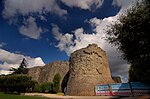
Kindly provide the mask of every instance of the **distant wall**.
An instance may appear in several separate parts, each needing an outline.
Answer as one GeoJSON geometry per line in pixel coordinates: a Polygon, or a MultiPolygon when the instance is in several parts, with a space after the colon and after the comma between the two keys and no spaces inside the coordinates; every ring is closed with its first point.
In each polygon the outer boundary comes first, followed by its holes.
{"type": "Polygon", "coordinates": [[[28,75],[32,77],[32,79],[38,82],[38,83],[47,82],[52,82],[55,74],[58,73],[61,75],[60,90],[61,91],[62,89],[61,88],[62,80],[63,82],[66,75],[69,70],[69,62],[67,61],[56,61],[51,63],[50,63],[42,67],[40,66],[32,68],[29,69],[28,74],[28,75]]]}

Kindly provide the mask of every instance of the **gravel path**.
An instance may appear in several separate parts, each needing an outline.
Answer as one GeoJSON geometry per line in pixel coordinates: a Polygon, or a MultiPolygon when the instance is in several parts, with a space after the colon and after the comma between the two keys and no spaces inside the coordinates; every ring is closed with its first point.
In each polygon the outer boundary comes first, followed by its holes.
{"type": "Polygon", "coordinates": [[[32,96],[37,96],[46,97],[54,99],[150,99],[150,96],[146,96],[136,97],[123,97],[109,96],[64,96],[55,94],[51,94],[39,93],[25,93],[25,95],[32,96]]]}
{"type": "Polygon", "coordinates": [[[37,93],[25,93],[25,95],[32,96],[39,96],[51,98],[56,99],[109,99],[114,97],[111,96],[64,96],[55,94],[51,94],[37,93]]]}

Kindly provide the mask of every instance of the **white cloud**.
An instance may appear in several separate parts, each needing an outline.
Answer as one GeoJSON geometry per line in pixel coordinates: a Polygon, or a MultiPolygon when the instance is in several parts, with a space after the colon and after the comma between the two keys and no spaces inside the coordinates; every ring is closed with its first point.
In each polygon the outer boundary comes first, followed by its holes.
{"type": "Polygon", "coordinates": [[[102,5],[104,0],[61,0],[63,3],[70,7],[76,7],[86,10],[91,10],[91,6],[92,8],[93,4],[95,8],[101,7],[101,5],[102,5]]]}
{"type": "Polygon", "coordinates": [[[37,17],[31,15],[36,15],[40,16],[41,21],[47,21],[45,17],[43,16],[46,15],[48,13],[50,13],[58,15],[64,17],[67,13],[67,11],[63,9],[61,9],[56,0],[18,0],[5,0],[4,3],[4,9],[2,13],[3,17],[4,18],[8,20],[10,24],[17,24],[15,23],[20,22],[24,24],[18,29],[20,33],[30,38],[35,39],[39,39],[42,32],[45,32],[43,28],[38,24],[37,25],[36,19],[37,17]],[[23,16],[25,22],[22,22],[19,18],[20,15],[23,16]],[[28,18],[25,17],[29,16],[28,17],[28,18]]]}
{"type": "Polygon", "coordinates": [[[58,42],[59,43],[55,46],[57,47],[62,51],[64,51],[69,55],[76,50],[87,46],[89,44],[95,43],[101,45],[99,44],[104,44],[101,42],[105,41],[99,40],[103,37],[100,35],[99,35],[92,33],[94,34],[89,34],[85,33],[83,28],[75,29],[77,30],[73,31],[73,33],[72,35],[71,33],[67,33],[63,35],[60,31],[59,27],[56,25],[51,25],[53,26],[52,31],[55,37],[58,42]],[[74,38],[75,37],[73,40],[73,34],[74,34],[74,38]]]}
{"type": "Polygon", "coordinates": [[[21,63],[23,58],[25,58],[28,64],[28,68],[34,67],[37,66],[44,66],[45,64],[41,58],[40,57],[32,58],[30,56],[26,56],[19,54],[12,53],[2,49],[0,49],[0,61],[4,63],[0,64],[0,71],[1,73],[0,74],[4,73],[8,74],[6,73],[9,73],[9,69],[13,67],[13,68],[17,68],[20,64],[21,63]]]}
{"type": "Polygon", "coordinates": [[[0,64],[0,75],[3,74],[7,75],[8,74],[12,73],[12,71],[9,71],[9,69],[14,68],[18,68],[19,66],[19,64],[12,64],[5,62],[2,64],[0,64]]]}
{"type": "Polygon", "coordinates": [[[4,47],[6,44],[7,43],[1,42],[0,44],[0,48],[4,47]]]}
{"type": "Polygon", "coordinates": [[[57,47],[62,51],[68,52],[69,54],[70,50],[70,49],[67,48],[73,44],[72,39],[73,39],[73,35],[71,34],[66,33],[64,36],[60,31],[59,27],[56,25],[52,24],[52,32],[55,37],[55,39],[59,41],[58,45],[55,47],[57,47]]]}
{"type": "Polygon", "coordinates": [[[83,28],[78,28],[80,29],[76,29],[74,32],[74,36],[75,36],[74,42],[73,40],[75,46],[73,46],[70,48],[71,52],[70,50],[71,53],[76,50],[79,49],[83,48],[87,46],[89,44],[95,43],[99,45],[102,44],[103,41],[99,40],[99,38],[100,40],[102,36],[100,35],[95,34],[93,33],[94,34],[89,34],[85,33],[83,28]]]}
{"type": "Polygon", "coordinates": [[[134,3],[138,1],[139,0],[113,0],[113,4],[112,2],[113,5],[121,6],[123,8],[129,8],[127,7],[134,3]]]}
{"type": "Polygon", "coordinates": [[[19,64],[12,64],[5,62],[2,64],[0,64],[0,69],[7,71],[11,68],[18,68],[19,66],[19,64]]]}
{"type": "Polygon", "coordinates": [[[24,56],[19,54],[11,53],[5,50],[1,49],[0,50],[0,61],[9,63],[14,64],[17,62],[19,62],[17,63],[21,62],[21,60],[19,60],[24,58],[24,56]]]}
{"type": "Polygon", "coordinates": [[[27,36],[27,37],[35,39],[39,39],[40,37],[40,35],[43,31],[41,27],[38,27],[35,21],[35,18],[31,17],[29,17],[24,23],[24,25],[19,28],[19,32],[23,35],[27,36]]]}
{"type": "Polygon", "coordinates": [[[41,57],[32,58],[30,57],[25,57],[25,59],[26,59],[29,66],[28,65],[29,68],[37,66],[44,66],[45,64],[41,58],[41,57]]]}
{"type": "Polygon", "coordinates": [[[8,19],[16,16],[19,14],[24,15],[22,16],[28,15],[32,13],[45,14],[51,12],[49,13],[54,13],[59,15],[62,16],[68,13],[67,12],[67,11],[63,9],[60,8],[56,1],[57,0],[18,0],[20,1],[16,0],[5,0],[4,4],[3,17],[8,19]]]}
{"type": "Polygon", "coordinates": [[[46,21],[47,21],[46,17],[45,17],[42,15],[39,16],[41,20],[46,21]]]}
{"type": "Polygon", "coordinates": [[[7,75],[13,73],[11,71],[5,70],[0,70],[0,75],[7,75]]]}
{"type": "Polygon", "coordinates": [[[134,5],[138,2],[142,2],[142,0],[113,0],[113,1],[112,5],[116,6],[120,6],[121,8],[120,12],[126,13],[124,12],[133,5],[134,5]]]}

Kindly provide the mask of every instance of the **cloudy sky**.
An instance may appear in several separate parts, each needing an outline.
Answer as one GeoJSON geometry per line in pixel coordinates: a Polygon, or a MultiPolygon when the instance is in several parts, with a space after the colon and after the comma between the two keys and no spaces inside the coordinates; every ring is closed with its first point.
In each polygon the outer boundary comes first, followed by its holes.
{"type": "Polygon", "coordinates": [[[9,68],[14,67],[18,67],[18,64],[23,60],[21,59],[26,58],[29,67],[42,66],[50,62],[58,60],[68,60],[70,53],[78,49],[85,47],[89,44],[94,43],[98,44],[98,46],[105,50],[109,58],[110,67],[111,69],[112,75],[120,75],[124,81],[127,81],[127,74],[129,66],[125,61],[121,59],[120,55],[121,55],[119,51],[113,46],[108,43],[105,39],[106,35],[105,34],[106,29],[107,31],[107,26],[116,22],[119,15],[124,14],[127,9],[137,2],[137,0],[1,0],[0,3],[0,74],[9,74],[9,68]]]}

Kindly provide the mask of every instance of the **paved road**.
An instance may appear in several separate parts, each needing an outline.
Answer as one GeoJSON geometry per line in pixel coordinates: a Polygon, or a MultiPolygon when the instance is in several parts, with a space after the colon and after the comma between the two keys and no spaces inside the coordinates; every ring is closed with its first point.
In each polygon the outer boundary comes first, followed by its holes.
{"type": "Polygon", "coordinates": [[[39,93],[25,93],[25,95],[32,96],[39,96],[46,97],[54,99],[150,99],[150,96],[146,96],[136,97],[123,97],[109,96],[65,96],[53,94],[49,94],[39,93]]]}

